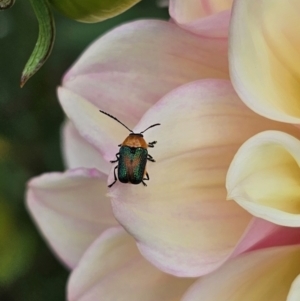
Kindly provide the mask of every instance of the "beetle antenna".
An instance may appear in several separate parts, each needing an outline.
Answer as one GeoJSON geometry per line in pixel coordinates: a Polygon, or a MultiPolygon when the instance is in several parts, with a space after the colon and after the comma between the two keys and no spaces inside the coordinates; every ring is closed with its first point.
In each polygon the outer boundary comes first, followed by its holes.
{"type": "Polygon", "coordinates": [[[158,124],[154,124],[150,126],[140,133],[141,134],[148,130],[149,129],[153,127],[161,125],[160,123],[156,123],[158,124]]]}
{"type": "Polygon", "coordinates": [[[134,132],[128,128],[128,127],[115,117],[101,110],[99,110],[100,112],[110,117],[115,120],[121,124],[126,128],[132,133],[134,132]]]}

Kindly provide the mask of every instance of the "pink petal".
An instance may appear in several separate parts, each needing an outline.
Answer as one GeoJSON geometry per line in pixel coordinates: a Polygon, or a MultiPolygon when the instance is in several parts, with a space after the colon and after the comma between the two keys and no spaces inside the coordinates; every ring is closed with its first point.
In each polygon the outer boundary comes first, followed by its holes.
{"type": "MultiPolygon", "coordinates": [[[[271,248],[248,253],[226,263],[219,269],[207,276],[200,279],[191,286],[182,299],[182,301],[286,301],[288,296],[291,284],[300,272],[300,245],[271,248]]],[[[291,301],[300,299],[287,299],[291,301]]]]}
{"type": "Polygon", "coordinates": [[[97,300],[114,301],[120,300],[125,301],[179,301],[184,292],[194,281],[193,279],[181,279],[163,273],[146,261],[140,254],[137,249],[133,239],[121,228],[112,228],[105,231],[88,249],[71,275],[68,287],[68,301],[93,301],[97,300]]]}
{"type": "Polygon", "coordinates": [[[187,0],[183,1],[179,0],[170,0],[170,4],[169,11],[172,18],[176,23],[176,24],[185,29],[198,35],[203,36],[218,38],[227,38],[230,18],[231,13],[230,11],[232,3],[232,0],[187,0]]]}
{"type": "Polygon", "coordinates": [[[235,257],[242,253],[274,246],[280,246],[296,244],[300,244],[300,232],[298,228],[293,228],[280,226],[259,218],[253,218],[251,222],[245,232],[243,236],[240,240],[230,257],[235,257]]]}
{"type": "Polygon", "coordinates": [[[31,179],[28,184],[27,199],[27,205],[30,212],[45,238],[58,257],[68,266],[73,268],[89,245],[107,228],[117,224],[112,214],[111,207],[109,201],[105,195],[107,189],[106,178],[108,177],[95,169],[77,169],[61,173],[50,173],[31,179]]]}
{"type": "Polygon", "coordinates": [[[183,1],[177,0],[170,0],[170,14],[175,16],[178,21],[187,22],[206,17],[207,16],[213,15],[226,10],[230,9],[232,5],[233,0],[187,0],[183,1]]]}
{"type": "Polygon", "coordinates": [[[108,174],[111,168],[111,164],[104,160],[104,159],[100,153],[97,149],[82,138],[74,126],[69,120],[63,125],[62,136],[62,149],[65,163],[68,169],[72,169],[81,167],[90,168],[96,168],[101,171],[105,174],[108,174]]]}
{"type": "Polygon", "coordinates": [[[197,36],[188,32],[169,22],[154,20],[143,20],[134,22],[118,27],[99,39],[90,46],[65,76],[63,86],[76,93],[94,104],[97,108],[102,109],[117,117],[129,127],[133,127],[147,109],[169,91],[182,84],[201,78],[228,78],[227,47],[227,41],[219,40],[197,36]]]}
{"type": "MultiPolygon", "coordinates": [[[[223,263],[233,251],[246,230],[252,217],[242,209],[226,200],[225,178],[228,167],[239,146],[252,135],[267,128],[276,128],[291,132],[298,131],[295,127],[265,119],[255,114],[240,101],[229,82],[220,80],[202,80],[185,85],[169,93],[146,113],[133,131],[138,132],[155,123],[160,122],[162,126],[151,129],[145,133],[146,141],[158,140],[157,145],[148,151],[157,162],[148,164],[147,167],[150,177],[147,187],[123,184],[118,182],[111,188],[109,194],[112,198],[113,211],[117,219],[138,242],[138,246],[143,255],[155,265],[164,271],[179,276],[194,277],[209,273],[223,263]]],[[[257,238],[248,248],[261,239],[257,238]]],[[[113,178],[111,172],[109,182],[113,178]]]]}

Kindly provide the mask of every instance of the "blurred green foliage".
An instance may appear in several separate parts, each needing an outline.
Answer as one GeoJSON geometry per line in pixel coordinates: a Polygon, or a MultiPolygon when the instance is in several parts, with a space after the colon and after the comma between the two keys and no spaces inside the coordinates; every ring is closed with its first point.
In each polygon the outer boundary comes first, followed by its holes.
{"type": "Polygon", "coordinates": [[[134,19],[149,18],[168,19],[168,10],[158,8],[154,0],[144,0],[124,14],[101,23],[93,24],[84,24],[73,21],[56,14],[57,36],[53,52],[45,66],[29,81],[23,89],[18,88],[21,72],[36,42],[38,26],[32,10],[29,1],[17,1],[14,7],[9,10],[0,12],[0,165],[0,301],[65,301],[65,288],[68,276],[68,272],[55,258],[41,237],[26,210],[24,202],[24,194],[26,182],[29,178],[45,172],[64,170],[60,150],[60,127],[64,117],[56,96],[56,88],[59,84],[64,73],[87,46],[97,37],[117,25],[134,19]]]}

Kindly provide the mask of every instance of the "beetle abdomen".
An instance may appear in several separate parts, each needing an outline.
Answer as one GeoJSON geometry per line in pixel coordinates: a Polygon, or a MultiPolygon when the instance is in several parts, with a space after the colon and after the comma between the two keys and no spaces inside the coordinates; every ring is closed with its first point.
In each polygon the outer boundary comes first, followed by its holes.
{"type": "Polygon", "coordinates": [[[125,146],[121,146],[120,151],[120,155],[118,167],[118,177],[120,182],[125,183],[129,182],[133,184],[138,184],[142,182],[144,175],[147,161],[147,157],[148,153],[147,149],[139,147],[138,148],[125,146]]]}

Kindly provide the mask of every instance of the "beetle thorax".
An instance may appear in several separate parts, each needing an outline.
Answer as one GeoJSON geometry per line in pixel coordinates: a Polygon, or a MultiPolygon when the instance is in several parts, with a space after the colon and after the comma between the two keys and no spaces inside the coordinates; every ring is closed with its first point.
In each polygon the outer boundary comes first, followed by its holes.
{"type": "Polygon", "coordinates": [[[134,147],[135,148],[140,147],[146,149],[148,148],[148,145],[141,134],[136,134],[132,133],[126,138],[122,144],[122,146],[134,147]]]}

